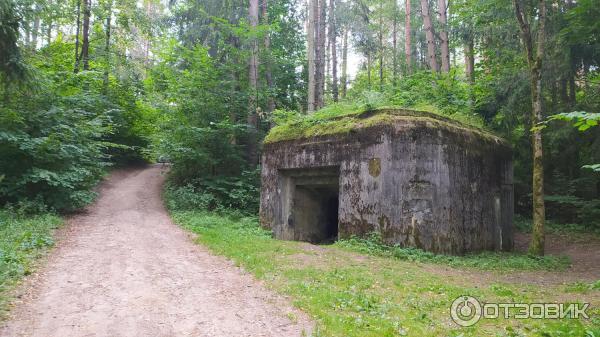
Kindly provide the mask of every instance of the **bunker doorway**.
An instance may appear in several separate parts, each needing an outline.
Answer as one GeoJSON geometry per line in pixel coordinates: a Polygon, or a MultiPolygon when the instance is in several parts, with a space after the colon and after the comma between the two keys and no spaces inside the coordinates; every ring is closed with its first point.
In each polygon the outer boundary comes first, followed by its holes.
{"type": "Polygon", "coordinates": [[[320,168],[316,169],[299,170],[292,173],[293,189],[291,207],[291,218],[296,240],[306,241],[319,244],[326,244],[335,242],[338,237],[339,186],[339,168],[320,168]]]}

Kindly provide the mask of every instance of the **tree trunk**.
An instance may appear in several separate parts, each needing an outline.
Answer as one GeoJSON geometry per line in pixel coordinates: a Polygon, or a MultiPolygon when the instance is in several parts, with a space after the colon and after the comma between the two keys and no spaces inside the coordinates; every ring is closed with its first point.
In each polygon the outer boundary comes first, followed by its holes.
{"type": "Polygon", "coordinates": [[[108,0],[106,24],[105,51],[106,64],[105,67],[103,83],[103,90],[105,95],[109,94],[108,93],[109,85],[110,61],[110,46],[111,30],[112,8],[112,0],[108,0]]]}
{"type": "MultiPolygon", "coordinates": [[[[258,164],[257,146],[257,127],[258,123],[257,116],[258,102],[257,98],[258,80],[258,42],[256,38],[252,38],[251,43],[251,51],[249,61],[249,103],[247,119],[248,134],[247,153],[248,161],[251,166],[254,166],[258,164]]],[[[256,31],[258,25],[259,15],[258,0],[249,0],[249,23],[254,32],[256,31]]]]}
{"type": "Polygon", "coordinates": [[[412,60],[411,53],[412,55],[411,36],[412,33],[411,28],[411,0],[405,0],[405,12],[406,10],[405,17],[405,53],[407,74],[412,74],[412,60]]]}
{"type": "Polygon", "coordinates": [[[576,98],[576,91],[575,72],[576,72],[573,68],[569,73],[569,101],[568,103],[570,108],[574,107],[576,103],[577,99],[576,98]]]}
{"type": "Polygon", "coordinates": [[[449,43],[447,21],[447,8],[445,0],[438,0],[439,19],[441,27],[440,36],[441,57],[442,65],[442,72],[448,73],[450,69],[449,47],[449,43]]]}
{"type": "Polygon", "coordinates": [[[520,0],[513,0],[513,3],[525,50],[530,71],[531,81],[532,113],[532,149],[533,165],[532,184],[533,216],[532,235],[529,250],[530,254],[540,255],[544,254],[545,233],[544,229],[545,223],[544,185],[543,152],[542,131],[538,126],[543,120],[542,69],[545,41],[546,8],[545,0],[538,0],[538,15],[537,49],[534,53],[533,36],[526,12],[520,0]]]}
{"type": "Polygon", "coordinates": [[[81,0],[77,0],[77,5],[76,9],[77,17],[76,25],[75,46],[75,61],[74,72],[78,74],[79,68],[79,51],[81,23],[81,0]]]}
{"type": "Polygon", "coordinates": [[[474,83],[474,42],[472,37],[468,37],[464,43],[465,65],[465,69],[466,77],[469,83],[472,84],[474,83]]]}
{"type": "Polygon", "coordinates": [[[428,0],[420,0],[421,4],[422,13],[424,24],[424,28],[426,32],[428,59],[430,69],[437,72],[439,70],[436,57],[434,32],[431,19],[428,0]]]}
{"type": "Polygon", "coordinates": [[[337,33],[336,29],[335,12],[335,0],[330,0],[329,7],[329,35],[331,47],[332,74],[332,94],[334,102],[338,102],[339,98],[338,87],[337,62],[337,47],[336,45],[337,41],[336,37],[337,33]]]}
{"type": "Polygon", "coordinates": [[[370,91],[372,87],[371,72],[371,53],[369,52],[367,52],[367,77],[368,87],[370,91]]]}
{"type": "MultiPolygon", "coordinates": [[[[267,108],[266,113],[271,114],[276,108],[274,96],[274,87],[272,75],[272,68],[270,48],[270,29],[266,33],[264,38],[265,66],[265,77],[268,89],[267,100],[267,108]]],[[[261,9],[262,15],[263,25],[269,25],[268,12],[268,0],[261,0],[261,9]]]]}
{"type": "Polygon", "coordinates": [[[342,75],[341,79],[342,89],[342,98],[346,99],[347,89],[347,71],[348,49],[348,41],[349,29],[346,27],[344,30],[343,42],[342,51],[342,75]]]}
{"type": "Polygon", "coordinates": [[[85,71],[89,70],[89,31],[91,10],[90,5],[90,0],[83,0],[83,16],[82,39],[82,44],[81,59],[83,63],[83,70],[85,71]]]}
{"type": "Polygon", "coordinates": [[[392,35],[393,51],[392,60],[393,86],[396,87],[398,74],[397,67],[397,53],[398,49],[397,47],[398,13],[398,7],[397,0],[392,0],[394,1],[393,24],[392,35]]]}
{"type": "Polygon", "coordinates": [[[32,45],[34,50],[37,49],[38,36],[40,25],[40,12],[38,6],[36,5],[35,13],[35,17],[32,32],[32,40],[31,38],[32,45]]]}
{"type": "Polygon", "coordinates": [[[316,105],[316,46],[315,35],[317,23],[318,9],[318,0],[308,0],[307,45],[308,76],[308,89],[307,110],[309,113],[315,111],[316,105]]]}
{"type": "Polygon", "coordinates": [[[318,55],[317,60],[317,74],[316,105],[316,109],[321,109],[324,105],[324,96],[325,74],[325,55],[326,25],[326,19],[327,9],[326,0],[319,0],[318,10],[319,10],[318,28],[318,32],[316,35],[318,36],[317,43],[318,46],[317,51],[318,55]]]}
{"type": "Polygon", "coordinates": [[[379,26],[379,30],[378,34],[379,40],[379,88],[380,92],[383,92],[384,80],[384,55],[383,32],[383,3],[382,1],[380,5],[379,26]]]}

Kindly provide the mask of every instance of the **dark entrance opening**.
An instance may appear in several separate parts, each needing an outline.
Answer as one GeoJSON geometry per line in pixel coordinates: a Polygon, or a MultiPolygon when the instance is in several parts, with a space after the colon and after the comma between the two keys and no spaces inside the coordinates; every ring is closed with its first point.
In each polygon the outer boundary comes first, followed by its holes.
{"type": "Polygon", "coordinates": [[[288,225],[293,228],[295,240],[298,240],[324,244],[336,242],[338,235],[339,186],[339,168],[318,168],[320,169],[299,170],[291,172],[287,172],[293,186],[290,203],[290,215],[288,218],[288,225]]]}

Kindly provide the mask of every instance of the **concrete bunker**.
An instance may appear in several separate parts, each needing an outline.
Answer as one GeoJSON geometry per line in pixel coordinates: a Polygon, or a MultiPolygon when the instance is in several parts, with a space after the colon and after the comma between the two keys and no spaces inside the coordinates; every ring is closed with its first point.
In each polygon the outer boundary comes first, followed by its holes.
{"type": "Polygon", "coordinates": [[[505,141],[489,133],[431,113],[397,109],[381,109],[376,111],[355,113],[323,119],[316,123],[301,123],[274,128],[266,138],[263,152],[260,218],[262,226],[272,229],[276,238],[322,243],[353,236],[364,236],[377,231],[386,243],[408,247],[416,247],[437,253],[456,254],[486,250],[511,250],[513,246],[512,217],[513,213],[512,157],[510,148],[505,141]]]}

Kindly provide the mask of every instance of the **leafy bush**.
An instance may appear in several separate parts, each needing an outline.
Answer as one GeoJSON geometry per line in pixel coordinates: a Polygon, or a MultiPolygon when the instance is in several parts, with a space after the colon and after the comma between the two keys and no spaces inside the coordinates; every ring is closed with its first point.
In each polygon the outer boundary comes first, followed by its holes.
{"type": "Polygon", "coordinates": [[[165,198],[167,205],[170,209],[183,211],[188,210],[235,210],[249,214],[256,214],[258,211],[259,192],[258,171],[252,172],[243,172],[241,177],[228,177],[220,176],[198,179],[183,186],[177,186],[170,182],[165,189],[165,198]]]}
{"type": "Polygon", "coordinates": [[[140,161],[142,149],[147,146],[147,135],[152,131],[145,119],[149,109],[136,99],[136,88],[129,82],[119,81],[111,76],[105,86],[104,73],[92,70],[74,73],[72,64],[73,46],[72,42],[63,42],[61,36],[35,53],[30,54],[26,60],[36,77],[19,88],[9,83],[0,83],[0,91],[4,99],[0,105],[0,171],[4,177],[0,182],[0,205],[33,201],[61,211],[70,211],[81,207],[91,202],[95,196],[93,189],[110,164],[140,161]]]}
{"type": "Polygon", "coordinates": [[[95,197],[91,190],[102,175],[108,163],[105,153],[108,144],[102,139],[111,126],[110,120],[102,116],[78,109],[62,106],[53,101],[47,102],[47,109],[42,108],[44,98],[38,97],[39,108],[31,109],[19,106],[15,108],[0,108],[0,158],[0,169],[6,177],[0,182],[0,203],[13,202],[35,199],[59,210],[70,210],[78,208],[88,203],[95,197]]]}

